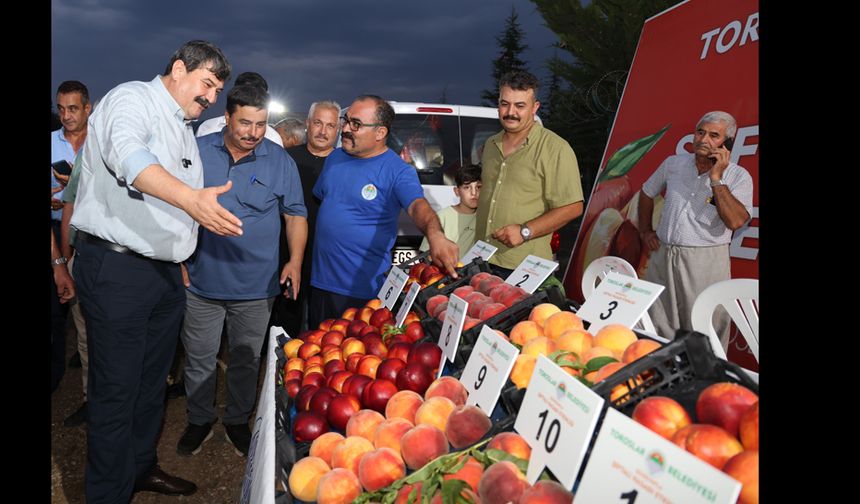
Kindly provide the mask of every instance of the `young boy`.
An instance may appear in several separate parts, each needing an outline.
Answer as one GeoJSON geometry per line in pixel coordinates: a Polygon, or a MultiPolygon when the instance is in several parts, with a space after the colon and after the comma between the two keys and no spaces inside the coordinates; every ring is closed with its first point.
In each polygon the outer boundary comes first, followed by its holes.
{"type": "MultiPolygon", "coordinates": [[[[455,175],[456,186],[452,190],[460,200],[458,204],[440,210],[437,214],[440,220],[445,236],[458,244],[461,255],[465,254],[476,242],[475,229],[476,213],[480,191],[482,186],[480,166],[470,164],[459,168],[455,175]]],[[[424,251],[429,249],[429,244],[426,236],[418,249],[424,251]]]]}

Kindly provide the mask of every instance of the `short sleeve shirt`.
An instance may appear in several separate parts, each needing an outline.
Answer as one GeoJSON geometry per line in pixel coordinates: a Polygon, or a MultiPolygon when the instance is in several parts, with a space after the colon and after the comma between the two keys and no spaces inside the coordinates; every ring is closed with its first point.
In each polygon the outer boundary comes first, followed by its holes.
{"type": "MultiPolygon", "coordinates": [[[[732,231],[724,225],[712,200],[713,193],[710,184],[709,172],[699,174],[696,167],[694,154],[685,153],[668,157],[648,179],[642,186],[643,193],[654,199],[665,190],[665,198],[656,232],[660,241],[667,244],[691,247],[713,246],[731,243],[732,231]]],[[[749,215],[752,215],[752,197],[753,189],[752,178],[744,168],[734,163],[729,163],[722,176],[732,194],[746,209],[749,215]]]]}
{"type": "Polygon", "coordinates": [[[532,239],[516,247],[511,248],[490,236],[494,231],[509,224],[521,224],[540,216],[552,209],[581,201],[583,196],[577,159],[569,143],[540,124],[535,122],[522,146],[506,157],[502,154],[504,130],[489,138],[484,147],[482,159],[482,189],[480,194],[476,220],[476,237],[499,248],[489,262],[508,269],[514,269],[529,255],[552,259],[551,234],[532,239]]]}
{"type": "Polygon", "coordinates": [[[351,156],[340,149],[335,149],[327,158],[321,174],[314,187],[313,193],[321,200],[316,226],[311,285],[317,288],[352,297],[367,299],[375,297],[384,280],[385,272],[391,265],[390,251],[396,239],[398,217],[401,209],[407,209],[417,199],[423,197],[423,191],[414,168],[406,163],[390,150],[376,156],[364,159],[351,156]]]}

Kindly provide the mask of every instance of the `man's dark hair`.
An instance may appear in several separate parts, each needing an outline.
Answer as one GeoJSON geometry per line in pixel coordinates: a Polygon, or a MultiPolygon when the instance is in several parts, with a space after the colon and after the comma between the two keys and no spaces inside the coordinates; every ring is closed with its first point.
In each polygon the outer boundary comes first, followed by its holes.
{"type": "Polygon", "coordinates": [[[163,75],[170,75],[174,64],[178,59],[184,62],[187,72],[191,72],[208,63],[207,69],[213,73],[216,77],[222,81],[229,79],[232,70],[231,66],[222,52],[219,48],[210,42],[199,40],[194,40],[186,43],[177,50],[171,58],[167,66],[163,75]]]}
{"type": "Polygon", "coordinates": [[[386,135],[391,132],[391,125],[395,116],[394,110],[389,103],[379,96],[375,95],[361,95],[356,98],[356,101],[360,101],[371,100],[375,102],[376,106],[376,117],[375,122],[385,126],[388,131],[386,135]]]}
{"type": "Polygon", "coordinates": [[[268,107],[270,97],[267,91],[260,87],[255,85],[242,85],[240,86],[235,86],[228,92],[226,107],[227,112],[231,114],[235,113],[236,109],[241,106],[251,106],[260,109],[264,109],[268,107]]]}
{"type": "Polygon", "coordinates": [[[520,70],[516,70],[505,73],[500,79],[499,84],[500,89],[505,86],[515,90],[523,91],[531,89],[534,90],[535,98],[537,96],[540,83],[537,77],[528,71],[520,70]]]}
{"type": "Polygon", "coordinates": [[[472,183],[472,182],[481,181],[482,168],[480,165],[468,164],[457,169],[454,176],[457,187],[464,185],[472,183]]]}
{"type": "Polygon", "coordinates": [[[60,84],[57,90],[57,94],[80,93],[82,98],[82,104],[85,105],[89,103],[89,97],[88,88],[81,82],[74,80],[67,80],[60,84]]]}
{"type": "Polygon", "coordinates": [[[268,91],[268,86],[267,82],[259,73],[255,72],[243,72],[236,77],[235,82],[235,86],[253,85],[261,87],[263,90],[268,91]]]}

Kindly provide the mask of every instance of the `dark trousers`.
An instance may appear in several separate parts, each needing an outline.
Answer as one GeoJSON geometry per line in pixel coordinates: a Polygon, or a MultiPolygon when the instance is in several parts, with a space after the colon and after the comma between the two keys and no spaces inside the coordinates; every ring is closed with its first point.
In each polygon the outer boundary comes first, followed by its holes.
{"type": "Polygon", "coordinates": [[[135,479],[145,477],[157,462],[156,449],[164,412],[166,379],[175,351],[186,300],[179,265],[120,254],[79,239],[75,267],[77,291],[85,307],[90,365],[88,387],[88,450],[85,487],[88,504],[109,503],[124,503],[130,500],[135,479]]]}
{"type": "Polygon", "coordinates": [[[339,318],[346,309],[350,307],[361,307],[365,305],[368,300],[343,295],[313,287],[311,287],[308,318],[309,322],[308,327],[313,329],[317,328],[322,321],[329,318],[339,318]]]}

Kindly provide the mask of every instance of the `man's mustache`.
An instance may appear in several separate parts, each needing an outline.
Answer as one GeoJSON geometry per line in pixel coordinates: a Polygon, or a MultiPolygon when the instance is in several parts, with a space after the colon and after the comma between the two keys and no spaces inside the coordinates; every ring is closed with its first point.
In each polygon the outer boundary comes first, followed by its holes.
{"type": "Polygon", "coordinates": [[[519,121],[519,118],[515,116],[507,115],[502,118],[505,120],[512,120],[519,121]]]}
{"type": "Polygon", "coordinates": [[[210,106],[210,102],[205,98],[201,96],[199,96],[194,98],[194,101],[201,105],[202,107],[207,108],[210,106]]]}

